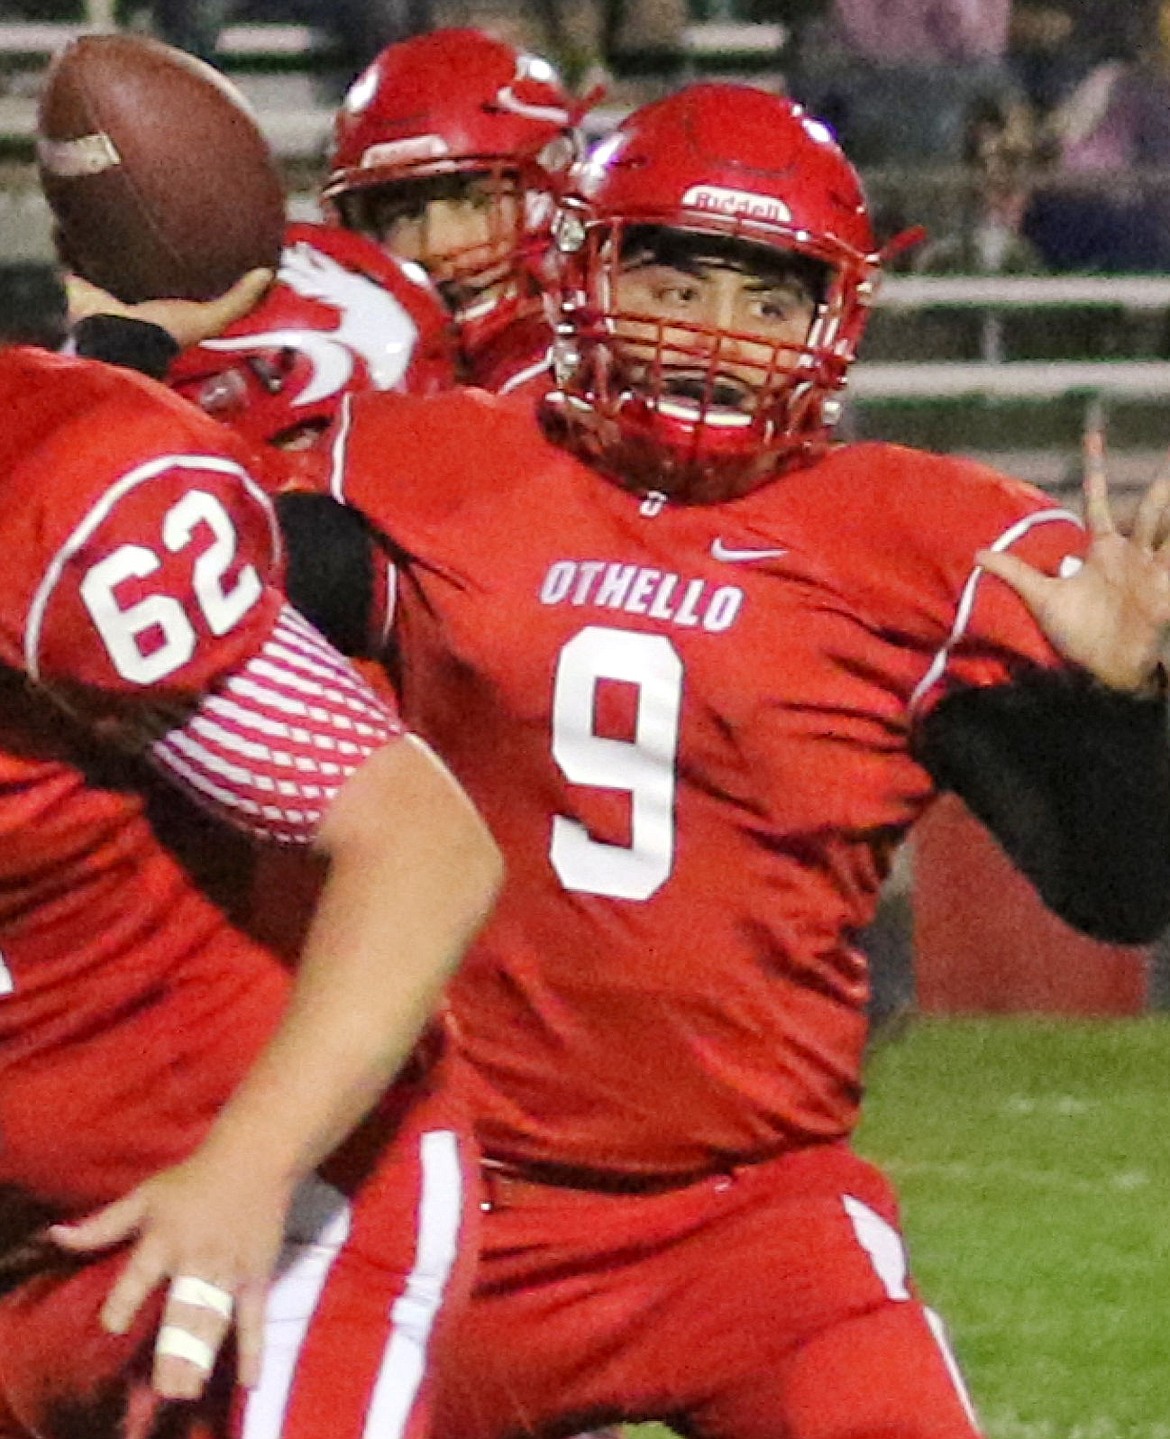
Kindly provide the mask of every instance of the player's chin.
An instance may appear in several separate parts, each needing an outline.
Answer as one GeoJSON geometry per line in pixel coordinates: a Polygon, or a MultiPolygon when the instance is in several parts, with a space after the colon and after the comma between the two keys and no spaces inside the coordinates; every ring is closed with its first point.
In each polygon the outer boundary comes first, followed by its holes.
{"type": "Polygon", "coordinates": [[[486,276],[477,276],[475,280],[459,279],[440,280],[436,285],[448,310],[462,320],[472,320],[488,314],[509,295],[511,283],[511,273],[506,270],[486,276]]]}

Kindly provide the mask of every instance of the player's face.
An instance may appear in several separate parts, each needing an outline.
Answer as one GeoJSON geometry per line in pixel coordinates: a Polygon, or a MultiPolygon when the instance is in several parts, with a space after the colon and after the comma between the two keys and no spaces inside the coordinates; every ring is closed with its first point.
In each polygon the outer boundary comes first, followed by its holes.
{"type": "Polygon", "coordinates": [[[615,281],[614,332],[624,374],[635,384],[652,379],[654,389],[676,399],[747,412],[753,408],[760,391],[796,366],[816,311],[815,278],[780,254],[770,255],[754,246],[677,244],[659,244],[640,251],[636,245],[618,267],[615,281]]]}
{"type": "Polygon", "coordinates": [[[490,309],[514,283],[513,256],[520,232],[524,201],[516,180],[497,173],[420,178],[381,188],[370,200],[367,212],[369,229],[385,250],[397,258],[419,264],[435,283],[449,309],[460,319],[470,319],[490,309]]]}

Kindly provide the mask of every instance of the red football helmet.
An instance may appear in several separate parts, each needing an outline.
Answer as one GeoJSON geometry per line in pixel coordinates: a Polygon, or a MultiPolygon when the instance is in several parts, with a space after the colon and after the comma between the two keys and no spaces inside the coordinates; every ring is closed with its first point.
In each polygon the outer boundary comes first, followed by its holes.
{"type": "Polygon", "coordinates": [[[381,239],[387,205],[443,191],[442,180],[485,178],[490,182],[495,231],[489,240],[441,251],[424,264],[449,303],[468,351],[518,316],[539,308],[539,287],[532,272],[548,249],[555,190],[578,150],[577,125],[586,107],[567,93],[551,64],[475,28],[441,29],[389,45],[353,84],[335,119],[331,170],[322,196],[344,225],[381,239]]]}
{"type": "Polygon", "coordinates": [[[559,269],[557,339],[553,355],[558,387],[550,398],[549,420],[566,443],[630,489],[664,492],[692,502],[716,500],[745,492],[827,440],[876,288],[883,254],[877,253],[860,180],[827,128],[792,101],[745,85],[703,82],[637,110],[573,170],[554,230],[559,269]],[[659,318],[621,313],[613,296],[624,243],[637,234],[676,235],[711,237],[713,249],[797,267],[816,276],[814,314],[805,342],[772,346],[748,400],[731,407],[719,403],[721,353],[758,338],[698,325],[665,325],[659,318]],[[625,364],[617,331],[656,335],[652,363],[625,364]],[[671,371],[701,376],[700,392],[688,403],[677,403],[670,391],[671,371]]]}
{"type": "Polygon", "coordinates": [[[278,276],[260,304],[218,336],[180,354],[169,371],[169,384],[204,410],[258,442],[289,448],[311,448],[327,430],[347,393],[386,389],[427,394],[450,388],[455,382],[455,359],[450,319],[425,277],[414,267],[399,264],[364,237],[328,226],[296,222],[287,228],[278,276]]]}

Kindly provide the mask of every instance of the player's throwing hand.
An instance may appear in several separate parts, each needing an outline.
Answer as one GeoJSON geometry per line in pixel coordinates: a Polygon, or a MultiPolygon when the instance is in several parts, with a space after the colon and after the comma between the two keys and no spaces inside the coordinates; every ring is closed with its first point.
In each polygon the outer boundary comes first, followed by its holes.
{"type": "Polygon", "coordinates": [[[221,296],[209,301],[174,299],[150,300],[135,304],[124,303],[75,273],[66,276],[65,285],[69,325],[74,327],[82,320],[98,315],[113,315],[153,324],[168,332],[181,348],[196,344],[218,334],[234,321],[249,313],[263,296],[274,278],[274,271],[257,268],[247,273],[221,296]]]}

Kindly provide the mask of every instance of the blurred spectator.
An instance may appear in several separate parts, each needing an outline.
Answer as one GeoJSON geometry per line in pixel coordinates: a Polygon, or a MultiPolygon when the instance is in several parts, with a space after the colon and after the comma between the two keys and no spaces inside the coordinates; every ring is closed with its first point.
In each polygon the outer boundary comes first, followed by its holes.
{"type": "Polygon", "coordinates": [[[214,59],[220,31],[230,13],[233,0],[152,0],[149,11],[152,31],[160,38],[172,45],[210,61],[214,59]]]}
{"type": "Polygon", "coordinates": [[[963,161],[968,177],[961,221],[953,232],[932,241],[915,254],[915,270],[930,273],[1007,274],[1037,273],[1046,269],[1042,255],[1023,233],[1023,223],[1030,199],[1038,161],[1036,132],[1031,108],[1021,100],[982,99],[971,109],[964,144],[963,161]]]}
{"type": "Polygon", "coordinates": [[[1141,0],[1126,9],[1128,25],[1117,34],[1114,52],[1101,60],[1051,114],[1048,125],[1056,160],[1050,182],[1036,195],[1026,220],[1027,232],[1052,268],[1062,270],[1145,271],[1170,269],[1170,197],[1164,176],[1170,165],[1170,3],[1166,0],[1141,0]]]}
{"type": "MultiPolygon", "coordinates": [[[[921,274],[1041,274],[1046,268],[1042,255],[1022,232],[1037,166],[1037,137],[1031,107],[1022,101],[981,100],[973,109],[968,119],[963,158],[968,177],[961,219],[953,231],[931,241],[914,255],[914,269],[921,274]]],[[[912,352],[924,357],[943,356],[998,362],[1032,352],[1037,316],[986,309],[965,311],[950,308],[938,310],[924,309],[906,319],[917,327],[912,352]]]]}
{"type": "Polygon", "coordinates": [[[1011,0],[833,0],[831,19],[846,49],[857,56],[881,64],[960,63],[1001,60],[1006,50],[1011,0]]]}
{"type": "Polygon", "coordinates": [[[514,0],[516,25],[500,24],[501,17],[492,16],[487,28],[524,48],[534,48],[552,60],[571,88],[583,94],[598,85],[610,89],[614,74],[651,75],[668,86],[681,77],[685,63],[683,32],[703,1],[673,0],[514,0]]]}
{"type": "Polygon", "coordinates": [[[1089,68],[1094,58],[1082,41],[1084,33],[1070,0],[1016,0],[1012,6],[1006,55],[1009,66],[1023,94],[1039,116],[1044,116],[1058,104],[1089,68]]]}
{"type": "Polygon", "coordinates": [[[924,160],[958,164],[961,160],[965,118],[977,101],[1009,98],[1016,89],[1005,60],[1011,0],[832,0],[818,35],[804,34],[800,62],[792,78],[792,91],[837,131],[843,145],[861,166],[924,160]]]}

